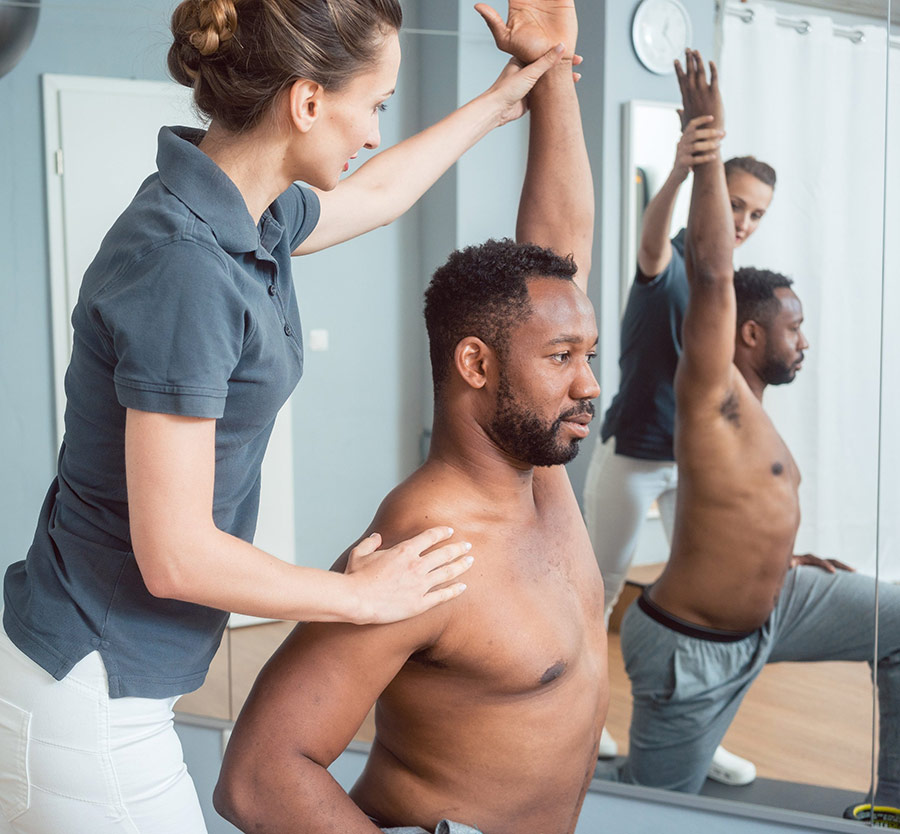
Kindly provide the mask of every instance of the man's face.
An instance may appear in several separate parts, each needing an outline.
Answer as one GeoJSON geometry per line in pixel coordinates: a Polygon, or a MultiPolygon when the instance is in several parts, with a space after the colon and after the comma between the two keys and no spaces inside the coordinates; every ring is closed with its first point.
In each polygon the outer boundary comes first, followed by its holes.
{"type": "Polygon", "coordinates": [[[549,466],[567,463],[577,455],[579,442],[589,434],[588,426],[594,414],[592,400],[601,392],[589,365],[596,352],[597,331],[593,310],[586,296],[572,282],[537,277],[529,281],[529,295],[533,312],[523,323],[513,328],[509,340],[507,357],[500,370],[495,412],[487,428],[489,436],[509,456],[530,466],[549,466]]]}
{"type": "Polygon", "coordinates": [[[773,197],[773,188],[748,172],[736,169],[728,177],[727,184],[733,213],[735,230],[735,248],[739,246],[755,232],[773,197]]]}
{"type": "Polygon", "coordinates": [[[800,368],[804,357],[803,352],[810,346],[801,330],[803,319],[802,306],[796,294],[790,288],[777,288],[774,293],[780,302],[780,309],[765,329],[766,335],[761,373],[764,382],[769,385],[779,385],[791,382],[800,368]]]}

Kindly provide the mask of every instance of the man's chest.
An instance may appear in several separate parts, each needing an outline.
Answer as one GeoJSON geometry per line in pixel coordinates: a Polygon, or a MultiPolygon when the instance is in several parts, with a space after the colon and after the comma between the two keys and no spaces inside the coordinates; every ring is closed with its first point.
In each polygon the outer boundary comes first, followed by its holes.
{"type": "Polygon", "coordinates": [[[498,525],[487,543],[472,548],[477,560],[467,579],[468,588],[459,617],[455,617],[436,645],[417,660],[442,666],[450,674],[478,681],[483,691],[500,695],[524,694],[575,678],[592,680],[599,672],[605,652],[602,581],[577,505],[573,514],[564,508],[534,525],[498,525]]]}

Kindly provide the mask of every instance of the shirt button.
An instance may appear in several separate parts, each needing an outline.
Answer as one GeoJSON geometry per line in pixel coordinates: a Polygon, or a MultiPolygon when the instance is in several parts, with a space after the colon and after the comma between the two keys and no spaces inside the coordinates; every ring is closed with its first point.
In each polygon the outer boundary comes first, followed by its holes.
{"type": "Polygon", "coordinates": [[[289,325],[285,324],[284,327],[284,332],[286,336],[291,337],[293,334],[292,328],[289,325]]]}
{"type": "Polygon", "coordinates": [[[275,296],[277,292],[277,289],[275,284],[269,284],[268,287],[268,294],[271,296],[275,296]]]}

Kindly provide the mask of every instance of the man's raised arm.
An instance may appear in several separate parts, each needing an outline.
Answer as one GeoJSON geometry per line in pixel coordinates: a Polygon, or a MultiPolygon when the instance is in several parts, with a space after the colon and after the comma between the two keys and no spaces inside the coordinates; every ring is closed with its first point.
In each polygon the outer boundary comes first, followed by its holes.
{"type": "Polygon", "coordinates": [[[572,255],[578,267],[576,283],[585,291],[590,265],[594,223],[594,203],[593,186],[572,69],[577,35],[577,21],[574,0],[510,0],[508,20],[505,24],[496,12],[484,4],[475,6],[487,22],[499,47],[525,64],[533,54],[542,54],[559,42],[564,44],[563,60],[540,79],[530,94],[530,132],[527,168],[519,208],[515,239],[549,248],[561,255],[572,255]]]}
{"type": "MultiPolygon", "coordinates": [[[[734,228],[724,168],[720,155],[716,153],[715,160],[694,166],[694,179],[685,247],[685,261],[690,293],[682,330],[683,350],[675,380],[680,404],[685,393],[687,402],[698,402],[695,396],[723,389],[730,383],[734,351],[736,304],[733,282],[733,252],[734,228]]],[[[711,63],[709,81],[700,53],[687,50],[685,69],[676,61],[676,68],[684,105],[684,118],[687,122],[700,115],[713,115],[713,120],[707,127],[724,130],[724,114],[715,65],[711,63]]]]}

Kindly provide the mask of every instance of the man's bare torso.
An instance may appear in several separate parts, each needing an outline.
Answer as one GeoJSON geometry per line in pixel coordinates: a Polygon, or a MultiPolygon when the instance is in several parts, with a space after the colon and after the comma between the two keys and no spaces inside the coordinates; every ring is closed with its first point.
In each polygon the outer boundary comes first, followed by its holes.
{"type": "Polygon", "coordinates": [[[559,834],[571,833],[596,761],[596,749],[608,702],[602,583],[581,516],[564,470],[538,470],[530,513],[509,513],[472,498],[472,487],[455,471],[427,464],[385,499],[374,526],[390,539],[392,518],[413,526],[431,523],[437,518],[453,518],[457,533],[472,543],[476,564],[466,576],[468,591],[449,605],[444,625],[435,639],[413,654],[381,696],[376,707],[376,737],[366,770],[350,794],[359,806],[383,825],[418,824],[431,829],[442,817],[460,820],[492,834],[520,834],[525,831],[559,834]]]}
{"type": "Polygon", "coordinates": [[[732,631],[750,631],[763,624],[773,608],[790,563],[800,516],[798,494],[800,475],[795,462],[781,437],[736,366],[732,366],[730,388],[705,402],[678,402],[675,443],[679,474],[676,520],[670,561],[650,597],[666,611],[692,623],[732,631]]]}

